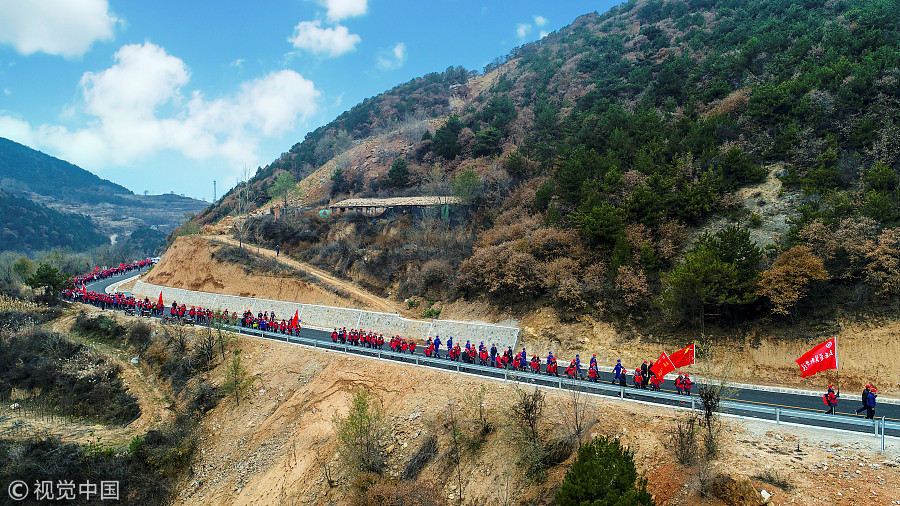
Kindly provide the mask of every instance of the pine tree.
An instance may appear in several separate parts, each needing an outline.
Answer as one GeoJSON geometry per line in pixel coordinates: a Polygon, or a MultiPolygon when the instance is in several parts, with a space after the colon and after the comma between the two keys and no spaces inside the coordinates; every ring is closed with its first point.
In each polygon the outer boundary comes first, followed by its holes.
{"type": "Polygon", "coordinates": [[[582,506],[586,505],[607,506],[651,506],[655,504],[650,493],[646,489],[646,478],[639,478],[633,458],[633,453],[622,447],[618,440],[600,437],[579,448],[576,459],[567,473],[555,497],[556,502],[561,506],[582,506]]]}

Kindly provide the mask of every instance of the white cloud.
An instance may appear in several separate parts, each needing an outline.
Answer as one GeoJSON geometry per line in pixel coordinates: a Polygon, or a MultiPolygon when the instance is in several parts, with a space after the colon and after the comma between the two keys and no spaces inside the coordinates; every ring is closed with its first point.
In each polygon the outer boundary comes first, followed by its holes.
{"type": "Polygon", "coordinates": [[[541,31],[539,34],[539,38],[541,38],[541,39],[547,36],[549,33],[545,31],[541,31]]]}
{"type": "Polygon", "coordinates": [[[523,23],[517,25],[516,30],[517,37],[521,40],[525,39],[532,29],[532,25],[523,23]]]}
{"type": "Polygon", "coordinates": [[[355,49],[355,45],[362,41],[359,35],[349,33],[347,27],[339,25],[333,28],[320,28],[320,21],[304,21],[295,26],[293,36],[288,39],[295,48],[307,50],[314,54],[329,57],[335,57],[355,49]]]}
{"type": "Polygon", "coordinates": [[[533,16],[533,17],[535,25],[539,27],[546,25],[548,21],[545,17],[538,15],[533,16]]]}
{"type": "Polygon", "coordinates": [[[39,1],[5,0],[0,2],[0,43],[11,44],[20,54],[27,55],[38,52],[70,58],[84,55],[94,42],[112,39],[117,18],[110,12],[107,0],[43,0],[39,1]]]}
{"type": "Polygon", "coordinates": [[[398,43],[391,48],[381,51],[376,56],[376,67],[382,70],[395,70],[401,68],[407,59],[407,52],[405,43],[398,43]]]}
{"type": "Polygon", "coordinates": [[[181,90],[190,81],[190,71],[183,61],[151,43],[124,46],[115,54],[115,65],[99,73],[85,73],[81,80],[83,103],[81,109],[73,113],[87,116],[84,129],[72,130],[60,125],[31,126],[26,122],[8,115],[0,115],[0,135],[48,152],[84,167],[98,169],[114,165],[129,165],[166,150],[173,150],[188,158],[199,160],[223,158],[237,165],[254,159],[258,144],[264,138],[277,136],[291,129],[298,120],[306,120],[316,112],[319,94],[312,82],[292,70],[281,70],[242,84],[234,95],[208,101],[198,90],[185,97],[181,90]]]}
{"type": "Polygon", "coordinates": [[[236,59],[229,64],[230,67],[234,67],[237,68],[242,69],[245,62],[245,60],[243,59],[236,59]]]}
{"type": "Polygon", "coordinates": [[[336,22],[351,17],[365,15],[367,11],[367,0],[323,0],[320,3],[327,8],[327,17],[330,22],[336,22]]]}

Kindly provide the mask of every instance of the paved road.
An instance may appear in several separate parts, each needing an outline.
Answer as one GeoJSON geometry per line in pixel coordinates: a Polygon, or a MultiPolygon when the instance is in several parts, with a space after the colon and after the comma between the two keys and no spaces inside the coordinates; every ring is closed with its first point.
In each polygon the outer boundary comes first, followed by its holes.
{"type": "MultiPolygon", "coordinates": [[[[837,414],[824,420],[809,418],[809,414],[822,414],[825,408],[821,394],[813,395],[798,393],[787,393],[745,388],[734,388],[727,400],[758,406],[760,410],[750,409],[722,409],[725,412],[741,416],[774,420],[776,415],[759,411],[771,411],[775,408],[803,412],[791,415],[781,414],[780,421],[805,425],[837,428],[861,432],[875,433],[873,425],[851,425],[847,420],[862,420],[863,416],[856,416],[854,410],[862,404],[859,393],[844,392],[837,409],[837,414]]],[[[613,388],[611,372],[600,372],[598,387],[606,387],[602,394],[619,397],[623,395],[627,398],[667,405],[691,406],[690,398],[685,396],[658,396],[655,392],[630,388],[623,389],[613,388]]],[[[561,384],[558,378],[521,372],[514,373],[515,379],[528,383],[549,386],[559,386],[587,391],[597,391],[596,387],[588,382],[563,380],[561,384]]],[[[349,353],[373,356],[377,354],[376,350],[350,346],[332,346],[330,331],[307,328],[303,328],[298,337],[315,340],[320,347],[345,349],[349,353]]],[[[382,357],[407,362],[428,362],[428,366],[457,371],[457,363],[447,360],[438,361],[426,359],[422,353],[424,346],[418,346],[416,355],[405,354],[401,356],[390,353],[381,353],[382,357]]],[[[879,403],[877,410],[878,418],[885,416],[889,422],[900,422],[900,405],[879,403]]],[[[89,290],[102,293],[108,286],[125,278],[135,276],[135,271],[94,282],[85,287],[89,290]]],[[[264,338],[286,342],[286,336],[278,333],[263,332],[237,328],[236,330],[264,338]]],[[[505,378],[513,373],[493,368],[477,368],[480,375],[497,378],[505,378]]],[[[671,381],[667,381],[662,388],[662,393],[677,394],[671,381]]],[[[886,431],[887,436],[900,436],[900,426],[893,428],[889,426],[886,431]]],[[[695,384],[694,393],[699,389],[695,384]]],[[[446,357],[446,347],[442,351],[446,357]]],[[[694,401],[699,407],[699,399],[694,401]]]]}

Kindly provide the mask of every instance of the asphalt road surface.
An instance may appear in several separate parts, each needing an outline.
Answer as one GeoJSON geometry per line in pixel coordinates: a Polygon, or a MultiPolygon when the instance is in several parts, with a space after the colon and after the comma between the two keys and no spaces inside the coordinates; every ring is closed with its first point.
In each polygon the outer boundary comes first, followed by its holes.
{"type": "MultiPolygon", "coordinates": [[[[836,428],[875,435],[876,430],[871,422],[864,424],[854,424],[851,420],[862,421],[864,417],[855,415],[855,409],[861,406],[860,392],[842,392],[835,415],[821,419],[810,417],[823,414],[826,408],[822,400],[822,394],[813,395],[758,389],[730,388],[726,400],[739,402],[744,406],[723,408],[722,412],[740,416],[771,420],[776,420],[775,409],[782,409],[791,413],[779,413],[778,418],[783,422],[822,427],[836,428]]],[[[623,390],[613,386],[613,373],[601,371],[597,385],[584,381],[573,381],[525,372],[505,372],[501,369],[480,367],[466,372],[502,379],[515,379],[525,383],[578,390],[672,406],[690,407],[692,401],[686,396],[672,397],[677,393],[672,382],[667,380],[661,389],[664,395],[660,396],[655,392],[627,387],[623,390]]],[[[378,350],[363,347],[332,345],[330,331],[307,328],[302,328],[298,337],[317,341],[319,347],[337,350],[360,355],[375,356],[378,350]]],[[[429,366],[457,372],[457,363],[446,359],[435,361],[424,357],[424,346],[419,345],[415,355],[405,354],[381,353],[381,358],[412,363],[427,361],[429,366]]],[[[900,436],[900,405],[878,402],[876,412],[879,421],[883,415],[889,424],[885,432],[887,436],[900,436]]],[[[103,293],[108,286],[123,279],[136,275],[137,271],[121,274],[86,285],[87,290],[103,293]]],[[[278,333],[238,328],[233,329],[246,334],[283,342],[288,341],[287,336],[278,333]]],[[[700,388],[696,382],[693,389],[696,407],[701,405],[695,394],[700,388]]],[[[547,350],[541,350],[537,355],[545,360],[547,350]]],[[[564,368],[562,358],[558,358],[561,372],[564,368]]],[[[442,346],[441,355],[446,357],[446,347],[442,346]]],[[[529,358],[533,355],[533,351],[528,353],[529,358]]]]}

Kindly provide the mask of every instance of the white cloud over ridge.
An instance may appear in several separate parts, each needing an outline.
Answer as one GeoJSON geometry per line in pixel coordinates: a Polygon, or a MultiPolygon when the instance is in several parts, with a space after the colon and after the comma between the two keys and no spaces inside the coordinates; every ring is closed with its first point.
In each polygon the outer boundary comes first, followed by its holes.
{"type": "Polygon", "coordinates": [[[330,22],[336,22],[351,17],[365,15],[367,11],[367,0],[325,0],[320,3],[327,8],[327,17],[330,22]]]}
{"type": "Polygon", "coordinates": [[[116,53],[114,65],[99,73],[84,73],[80,85],[84,103],[82,112],[87,118],[84,128],[70,130],[64,126],[47,124],[35,126],[12,116],[0,116],[0,135],[43,150],[87,168],[98,169],[115,165],[129,165],[169,149],[194,160],[223,159],[236,165],[255,159],[258,145],[263,138],[279,135],[294,127],[297,120],[305,120],[316,112],[319,93],[311,82],[292,70],[276,71],[254,80],[242,83],[239,90],[231,96],[208,100],[197,90],[186,96],[181,91],[190,81],[190,71],[183,61],[151,43],[124,46],[116,53]]]}
{"type": "Polygon", "coordinates": [[[107,0],[45,0],[37,1],[15,0],[1,0],[0,5],[0,43],[11,44],[20,54],[27,55],[39,52],[71,58],[84,55],[95,41],[108,40],[112,39],[117,18],[110,12],[107,0]]]}
{"type": "Polygon", "coordinates": [[[530,32],[532,30],[532,26],[529,24],[523,23],[516,26],[516,32],[517,36],[520,40],[524,40],[530,32]]]}
{"type": "Polygon", "coordinates": [[[339,24],[333,28],[321,28],[321,21],[304,21],[295,26],[293,35],[287,40],[296,48],[305,50],[314,54],[326,57],[335,57],[355,49],[355,45],[362,41],[359,35],[349,33],[348,28],[339,24]]]}
{"type": "Polygon", "coordinates": [[[376,56],[376,67],[382,70],[395,70],[401,68],[404,64],[407,58],[407,53],[406,44],[401,42],[388,49],[379,52],[376,56]]]}

